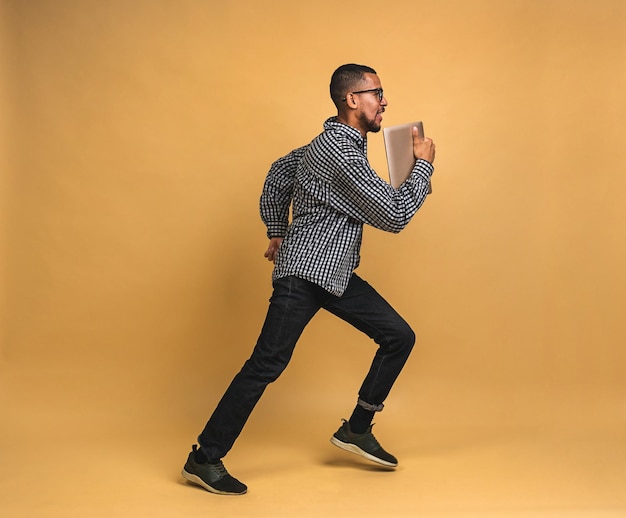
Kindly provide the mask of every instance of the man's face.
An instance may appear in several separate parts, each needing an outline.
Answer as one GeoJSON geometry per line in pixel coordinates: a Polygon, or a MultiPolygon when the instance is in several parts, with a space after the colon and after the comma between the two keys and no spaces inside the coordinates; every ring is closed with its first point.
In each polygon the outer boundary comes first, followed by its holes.
{"type": "Polygon", "coordinates": [[[365,90],[373,90],[382,89],[381,82],[376,74],[366,73],[357,90],[362,93],[353,93],[358,106],[357,118],[359,122],[361,132],[364,134],[368,132],[377,132],[381,130],[382,116],[388,101],[383,97],[379,99],[379,91],[370,91],[362,92],[365,90]]]}

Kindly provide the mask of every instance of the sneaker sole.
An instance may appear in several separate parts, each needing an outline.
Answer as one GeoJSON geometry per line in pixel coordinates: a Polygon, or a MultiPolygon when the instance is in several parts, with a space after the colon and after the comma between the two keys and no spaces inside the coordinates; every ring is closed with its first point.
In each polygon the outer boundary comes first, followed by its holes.
{"type": "Polygon", "coordinates": [[[329,441],[334,445],[344,450],[361,456],[369,460],[384,466],[392,468],[396,468],[398,464],[383,460],[368,453],[356,445],[351,443],[346,443],[338,439],[333,435],[329,441]]]}
{"type": "Polygon", "coordinates": [[[214,488],[205,483],[201,478],[196,475],[190,473],[183,469],[182,471],[182,475],[186,480],[199,486],[210,492],[215,494],[228,495],[242,495],[248,491],[246,490],[240,493],[223,491],[214,488]]]}

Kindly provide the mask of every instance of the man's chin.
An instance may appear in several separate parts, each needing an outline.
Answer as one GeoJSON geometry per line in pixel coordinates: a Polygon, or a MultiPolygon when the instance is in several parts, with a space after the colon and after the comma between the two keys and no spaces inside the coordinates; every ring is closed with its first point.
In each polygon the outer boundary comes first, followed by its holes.
{"type": "Polygon", "coordinates": [[[381,122],[383,121],[374,120],[370,120],[368,123],[368,131],[374,133],[378,133],[381,129],[381,122]]]}
{"type": "Polygon", "coordinates": [[[367,132],[371,132],[374,133],[380,132],[382,119],[381,120],[377,120],[378,118],[374,119],[370,119],[368,120],[364,118],[361,119],[361,120],[363,124],[367,131],[367,132]]]}

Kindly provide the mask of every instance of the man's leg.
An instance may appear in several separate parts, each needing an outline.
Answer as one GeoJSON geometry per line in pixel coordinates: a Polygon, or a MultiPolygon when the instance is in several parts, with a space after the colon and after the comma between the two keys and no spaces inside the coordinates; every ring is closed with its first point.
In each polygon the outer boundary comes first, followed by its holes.
{"type": "MultiPolygon", "coordinates": [[[[287,277],[274,281],[274,288],[265,322],[258,340],[252,354],[235,377],[221,399],[198,439],[202,451],[195,452],[194,459],[199,462],[207,461],[211,464],[217,464],[231,448],[268,384],[276,380],[290,361],[295,345],[306,325],[320,308],[323,301],[327,294],[319,287],[307,281],[293,277],[287,277]]],[[[227,492],[216,490],[213,483],[202,483],[196,479],[185,475],[183,470],[184,477],[214,492],[227,492]]],[[[190,464],[191,471],[196,470],[196,465],[190,464]]]]}
{"type": "Polygon", "coordinates": [[[345,423],[332,440],[334,444],[391,467],[397,465],[397,460],[381,448],[371,434],[371,422],[376,411],[382,410],[384,401],[405,364],[415,343],[415,334],[403,318],[370,285],[354,273],[347,288],[341,297],[327,301],[323,307],[371,337],[378,345],[373,361],[358,394],[358,401],[349,422],[345,423]],[[355,448],[345,445],[354,441],[358,443],[355,448]]]}

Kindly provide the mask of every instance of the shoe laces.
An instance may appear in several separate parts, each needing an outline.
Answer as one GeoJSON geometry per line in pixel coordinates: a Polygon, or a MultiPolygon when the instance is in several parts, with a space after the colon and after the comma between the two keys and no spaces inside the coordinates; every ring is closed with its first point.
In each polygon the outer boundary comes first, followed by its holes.
{"type": "Polygon", "coordinates": [[[213,464],[211,464],[211,470],[213,471],[222,478],[227,475],[228,475],[228,473],[222,461],[221,460],[213,464]]]}
{"type": "Polygon", "coordinates": [[[370,429],[369,431],[364,434],[364,436],[369,438],[373,444],[374,445],[378,448],[381,448],[380,444],[370,429]]]}
{"type": "Polygon", "coordinates": [[[372,431],[373,424],[368,427],[368,429],[362,434],[353,434],[362,440],[367,441],[370,445],[372,447],[376,449],[382,449],[382,447],[374,435],[372,431]]]}

